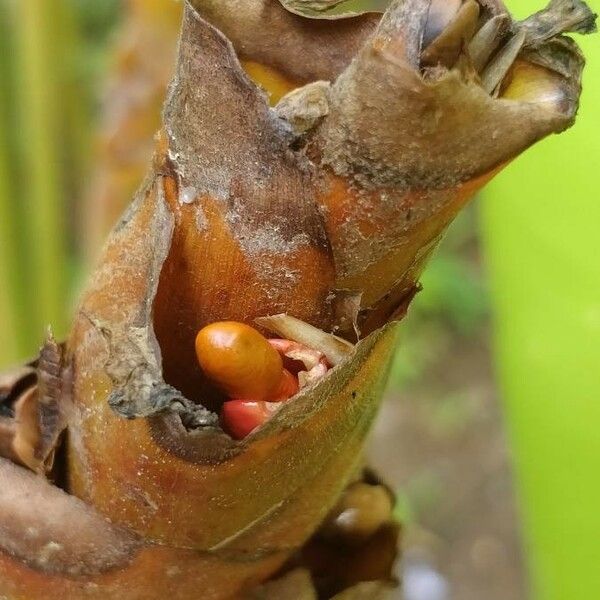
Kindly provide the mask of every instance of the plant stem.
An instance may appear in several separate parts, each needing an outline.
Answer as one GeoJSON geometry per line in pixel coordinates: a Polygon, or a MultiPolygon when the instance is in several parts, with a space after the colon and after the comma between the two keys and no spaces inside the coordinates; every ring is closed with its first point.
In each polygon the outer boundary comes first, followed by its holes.
{"type": "Polygon", "coordinates": [[[64,102],[59,76],[60,53],[57,48],[59,41],[54,35],[59,0],[30,0],[26,2],[17,2],[15,26],[19,66],[18,70],[20,97],[19,119],[24,145],[22,149],[23,165],[22,191],[27,208],[26,217],[28,234],[31,245],[31,263],[29,273],[29,289],[35,297],[35,309],[31,314],[35,335],[41,339],[45,327],[51,325],[59,335],[65,334],[65,269],[66,247],[65,206],[62,187],[60,158],[56,150],[59,141],[60,119],[59,104],[64,102]]]}
{"type": "MultiPolygon", "coordinates": [[[[0,368],[20,358],[25,332],[21,326],[23,309],[22,300],[22,282],[18,276],[17,266],[19,257],[17,233],[17,195],[15,191],[10,150],[11,145],[10,126],[10,85],[6,84],[0,87],[0,368]]],[[[0,5],[0,76],[4,82],[10,81],[11,70],[8,59],[10,55],[10,39],[8,21],[8,12],[6,2],[2,1],[0,5]]]]}
{"type": "MultiPolygon", "coordinates": [[[[18,331],[14,287],[15,278],[14,274],[17,261],[17,254],[15,246],[15,237],[12,225],[14,220],[11,214],[11,201],[15,200],[15,196],[11,189],[11,183],[9,179],[9,161],[5,138],[3,134],[0,143],[0,366],[5,366],[11,361],[16,360],[19,354],[19,347],[17,335],[18,331]]],[[[4,125],[4,107],[0,105],[0,133],[4,133],[6,129],[4,125]]],[[[4,99],[0,95],[0,103],[4,99]]]]}

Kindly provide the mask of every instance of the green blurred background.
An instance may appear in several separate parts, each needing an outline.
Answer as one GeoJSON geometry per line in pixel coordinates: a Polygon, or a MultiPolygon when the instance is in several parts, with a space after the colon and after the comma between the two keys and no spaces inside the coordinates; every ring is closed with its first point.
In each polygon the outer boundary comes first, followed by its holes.
{"type": "MultiPolygon", "coordinates": [[[[423,279],[424,286],[406,323],[387,402],[372,447],[372,455],[399,490],[399,513],[407,523],[405,576],[414,600],[520,600],[593,600],[600,597],[600,368],[600,272],[599,249],[600,208],[594,187],[600,165],[600,54],[596,38],[580,40],[590,60],[578,126],[564,135],[546,140],[512,165],[485,190],[480,203],[458,219],[423,279]],[[516,474],[517,510],[514,506],[511,464],[516,474]],[[507,422],[508,447],[502,422],[507,422]]],[[[173,58],[178,5],[171,0],[0,0],[0,367],[32,356],[50,323],[58,337],[66,334],[72,308],[106,231],[141,178],[158,122],[158,110],[173,58]]],[[[515,0],[509,4],[519,18],[541,6],[532,0],[515,0]]]]}
{"type": "MultiPolygon", "coordinates": [[[[600,312],[600,206],[597,189],[600,163],[600,54],[597,36],[578,39],[588,59],[578,124],[563,135],[549,138],[508,168],[484,193],[483,232],[490,274],[495,320],[495,355],[517,475],[521,512],[525,525],[527,554],[537,598],[556,600],[600,598],[600,312]]],[[[533,0],[521,0],[513,7],[518,18],[539,7],[533,0]]],[[[598,10],[597,0],[592,0],[591,7],[598,10]]]]}

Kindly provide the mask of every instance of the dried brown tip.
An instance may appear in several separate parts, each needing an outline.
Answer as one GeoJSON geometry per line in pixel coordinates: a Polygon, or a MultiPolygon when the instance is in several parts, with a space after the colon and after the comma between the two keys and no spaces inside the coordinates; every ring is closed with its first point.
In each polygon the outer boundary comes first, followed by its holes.
{"type": "MultiPolygon", "coordinates": [[[[14,454],[17,458],[19,463],[37,472],[44,469],[43,461],[36,455],[40,445],[41,437],[38,414],[39,414],[38,391],[37,387],[28,389],[15,403],[14,408],[15,413],[14,436],[12,443],[14,454]]],[[[52,462],[52,457],[48,457],[49,461],[48,467],[51,468],[52,462]]]]}
{"type": "Polygon", "coordinates": [[[497,50],[508,31],[511,21],[508,15],[501,14],[495,16],[484,23],[484,24],[474,36],[469,45],[468,51],[472,66],[478,72],[482,71],[489,61],[493,53],[497,50]]]}
{"type": "Polygon", "coordinates": [[[489,94],[493,94],[500,86],[521,52],[526,38],[525,32],[521,30],[509,40],[490,63],[483,70],[481,74],[481,84],[484,90],[489,94]]]}
{"type": "Polygon", "coordinates": [[[59,442],[59,438],[65,427],[64,405],[67,396],[63,394],[62,349],[50,334],[40,353],[40,357],[32,367],[25,367],[0,378],[0,455],[39,473],[47,473],[53,468],[54,454],[59,442]]]}
{"type": "Polygon", "coordinates": [[[453,20],[461,7],[463,0],[432,0],[429,11],[426,27],[423,38],[423,46],[426,47],[444,31],[453,20]]]}
{"type": "Polygon", "coordinates": [[[503,16],[495,20],[484,19],[482,36],[475,35],[477,62],[482,72],[481,81],[470,62],[468,45],[474,34],[480,7],[474,0],[465,2],[444,30],[422,51],[429,11],[429,0],[401,0],[393,3],[384,16],[375,35],[365,46],[360,55],[335,83],[331,95],[333,99],[322,137],[324,162],[340,175],[358,178],[363,186],[426,187],[445,187],[490,171],[549,133],[561,131],[572,123],[577,109],[583,60],[574,45],[562,48],[555,58],[557,69],[567,61],[571,67],[569,75],[555,78],[556,101],[548,104],[545,90],[537,100],[530,95],[522,103],[513,95],[509,101],[490,98],[489,93],[507,83],[512,65],[534,43],[537,52],[547,43],[547,22],[551,14],[553,37],[566,30],[581,29],[588,22],[587,11],[582,7],[579,19],[557,17],[553,6],[526,21],[525,29],[516,24],[497,52],[493,51],[503,16]]]}
{"type": "Polygon", "coordinates": [[[526,45],[530,47],[539,47],[544,43],[566,32],[589,34],[597,31],[596,20],[597,16],[586,3],[580,0],[551,0],[547,7],[518,24],[520,30],[524,30],[526,34],[526,45]]]}
{"type": "Polygon", "coordinates": [[[256,323],[262,327],[286,339],[294,341],[321,352],[325,355],[331,365],[335,366],[350,358],[354,352],[354,346],[345,340],[325,332],[313,326],[287,314],[256,318],[256,323]]]}
{"type": "Polygon", "coordinates": [[[309,1],[246,0],[239,2],[232,0],[190,0],[191,4],[202,17],[222,31],[232,42],[241,60],[268,67],[287,78],[293,87],[317,80],[334,80],[350,62],[379,21],[380,13],[329,15],[328,10],[341,2],[331,0],[309,1]]]}
{"type": "Polygon", "coordinates": [[[23,395],[27,394],[30,390],[35,388],[36,380],[36,374],[34,366],[24,366],[0,374],[0,456],[20,463],[21,461],[14,448],[14,441],[17,431],[17,427],[15,419],[15,404],[23,395]]]}
{"type": "Polygon", "coordinates": [[[474,0],[468,0],[459,9],[453,19],[449,21],[438,35],[434,36],[430,44],[426,45],[427,33],[427,28],[424,33],[424,49],[421,55],[421,67],[442,65],[450,69],[455,65],[463,49],[470,41],[477,29],[480,12],[480,5],[474,0]]]}
{"type": "Polygon", "coordinates": [[[1,419],[0,446],[0,455],[39,473],[50,472],[54,462],[54,453],[65,425],[64,406],[67,400],[67,391],[64,387],[62,364],[62,349],[50,334],[37,359],[35,366],[22,371],[18,378],[13,380],[4,397],[4,415],[1,419]]]}
{"type": "Polygon", "coordinates": [[[328,110],[308,138],[309,153],[331,176],[324,176],[322,201],[336,268],[336,287],[362,300],[357,323],[364,334],[395,316],[410,296],[428,259],[459,209],[504,165],[539,139],[570,127],[577,113],[584,60],[575,43],[561,35],[546,39],[550,19],[553,32],[590,29],[589,11],[582,2],[575,2],[577,20],[556,10],[556,3],[527,21],[527,30],[511,20],[503,4],[495,0],[468,0],[457,7],[426,0],[397,0],[390,5],[375,32],[352,63],[327,90],[328,110]]]}

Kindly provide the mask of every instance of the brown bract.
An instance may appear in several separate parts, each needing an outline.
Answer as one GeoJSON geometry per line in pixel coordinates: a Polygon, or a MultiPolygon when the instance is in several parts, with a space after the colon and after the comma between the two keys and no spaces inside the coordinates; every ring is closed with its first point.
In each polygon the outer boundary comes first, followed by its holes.
{"type": "MultiPolygon", "coordinates": [[[[292,82],[327,80],[297,90],[281,101],[277,113],[291,123],[296,133],[305,135],[315,128],[308,150],[322,166],[331,168],[335,178],[325,176],[319,200],[325,214],[327,234],[335,258],[336,288],[347,297],[360,298],[359,323],[366,334],[399,312],[413,291],[425,263],[449,223],[463,204],[505,164],[538,139],[571,125],[577,108],[582,60],[574,44],[559,34],[565,31],[590,31],[595,17],[583,3],[554,2],[521,24],[512,22],[501,0],[449,4],[444,0],[419,0],[394,3],[380,24],[380,15],[332,15],[328,10],[337,2],[283,2],[258,0],[249,3],[197,1],[193,3],[203,15],[229,35],[239,56],[289,77],[292,82]],[[356,44],[348,40],[345,27],[357,27],[353,34],[364,44],[355,61],[356,44]],[[343,61],[335,65],[318,53],[325,48],[343,61]],[[523,62],[544,67],[525,70],[512,67],[523,62]],[[358,27],[362,18],[371,28],[358,27]],[[265,25],[256,33],[258,18],[265,25]],[[297,13],[287,15],[283,5],[297,13]],[[522,79],[529,79],[525,93],[522,79]],[[520,86],[522,95],[511,93],[520,86]]],[[[346,323],[341,329],[351,336],[353,327],[346,323]]]]}
{"type": "Polygon", "coordinates": [[[164,146],[159,149],[155,168],[128,214],[114,233],[80,311],[69,346],[72,354],[75,406],[70,423],[69,466],[71,490],[116,523],[129,528],[149,542],[216,553],[240,553],[250,558],[277,555],[279,565],[306,541],[324,517],[355,470],[365,435],[376,412],[386,367],[395,347],[395,326],[383,330],[358,345],[354,355],[280,411],[264,428],[237,444],[218,429],[215,415],[194,400],[210,406],[210,396],[203,397],[201,375],[192,353],[196,329],[218,318],[251,321],[257,316],[284,311],[326,327],[331,317],[332,261],[316,199],[314,168],[305,156],[291,150],[292,132],[267,106],[263,95],[245,76],[227,39],[187,8],[178,69],[165,112],[164,146]]]}
{"type": "Polygon", "coordinates": [[[50,334],[42,349],[38,360],[28,366],[8,373],[0,377],[0,456],[4,456],[39,473],[51,472],[54,462],[55,451],[59,445],[60,437],[66,426],[66,412],[69,401],[69,393],[70,379],[68,370],[64,369],[63,356],[63,349],[50,334]]]}
{"type": "MultiPolygon", "coordinates": [[[[540,138],[571,126],[577,111],[583,59],[571,39],[560,37],[545,42],[540,39],[516,50],[509,63],[501,63],[501,53],[493,54],[482,74],[471,64],[467,46],[474,34],[472,18],[460,11],[447,28],[447,42],[430,55],[428,64],[422,64],[421,48],[427,25],[427,0],[395,1],[360,54],[330,87],[328,113],[312,135],[308,147],[324,168],[324,193],[321,197],[336,268],[336,287],[352,291],[362,299],[358,319],[364,333],[370,331],[391,317],[416,284],[427,259],[459,209],[505,164],[540,138]],[[503,87],[490,96],[481,81],[494,69],[503,87]],[[462,40],[457,55],[453,39],[462,40]],[[527,63],[527,75],[520,67],[527,63]],[[434,54],[439,62],[432,66],[434,54]]],[[[491,3],[481,7],[484,15],[504,18],[504,8],[491,3]]],[[[572,20],[562,22],[563,29],[573,27],[572,20]]],[[[504,42],[510,46],[512,33],[505,34],[504,42]]],[[[511,31],[520,32],[518,24],[513,24],[511,31]]]]}
{"type": "Polygon", "coordinates": [[[174,231],[168,256],[160,272],[160,280],[154,309],[156,333],[163,351],[163,364],[167,379],[192,399],[201,389],[200,375],[191,352],[197,331],[211,322],[222,320],[251,322],[257,317],[276,312],[286,312],[327,329],[331,321],[332,302],[329,296],[335,282],[331,252],[316,199],[318,193],[314,167],[303,154],[290,149],[294,137],[288,126],[269,109],[261,92],[242,71],[230,42],[189,8],[186,12],[178,69],[165,107],[164,124],[169,147],[160,170],[167,175],[161,182],[166,205],[174,218],[174,231]]]}
{"type": "Polygon", "coordinates": [[[314,19],[305,18],[307,14],[327,17],[327,13],[311,10],[311,2],[280,2],[276,0],[192,0],[192,4],[199,14],[222,31],[234,45],[241,60],[254,62],[271,67],[283,74],[297,86],[320,79],[333,80],[350,62],[380,20],[380,13],[348,14],[334,18],[314,19]],[[285,8],[293,8],[294,14],[285,8]]]}

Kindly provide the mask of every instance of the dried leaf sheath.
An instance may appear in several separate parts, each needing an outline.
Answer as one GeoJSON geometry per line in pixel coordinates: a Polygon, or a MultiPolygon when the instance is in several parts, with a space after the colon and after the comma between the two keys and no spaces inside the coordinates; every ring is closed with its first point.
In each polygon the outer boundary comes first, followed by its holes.
{"type": "Polygon", "coordinates": [[[326,329],[330,328],[332,307],[329,296],[334,284],[333,261],[316,200],[317,192],[314,168],[307,159],[289,148],[293,137],[287,126],[270,111],[261,92],[248,80],[238,63],[230,43],[217,31],[204,22],[190,9],[186,14],[178,71],[165,109],[165,130],[169,146],[164,169],[171,175],[165,182],[166,200],[175,217],[175,231],[170,254],[162,271],[155,307],[156,333],[163,351],[163,364],[167,379],[193,399],[198,393],[201,385],[191,350],[197,330],[211,322],[228,318],[247,322],[273,312],[286,312],[326,329]]]}
{"type": "Polygon", "coordinates": [[[328,20],[306,19],[285,9],[291,3],[274,0],[247,0],[240,2],[229,0],[191,0],[191,5],[209,22],[221,30],[233,44],[241,61],[272,68],[290,82],[291,88],[316,80],[334,80],[351,61],[376,26],[380,18],[380,13],[367,13],[328,20]]]}
{"type": "MultiPolygon", "coordinates": [[[[423,19],[423,1],[393,3],[404,18],[396,18],[393,8],[384,17],[376,34],[331,88],[328,115],[314,134],[312,151],[334,176],[325,183],[324,203],[328,235],[334,254],[337,288],[353,290],[361,299],[360,326],[367,333],[390,318],[414,287],[431,252],[460,208],[503,166],[527,147],[550,133],[562,131],[573,123],[578,105],[583,59],[571,41],[561,37],[526,52],[517,62],[517,66],[529,64],[527,76],[516,67],[507,79],[500,98],[491,97],[482,86],[480,76],[471,65],[467,50],[450,69],[444,64],[433,68],[422,65],[417,57],[426,25],[423,19]],[[568,77],[561,69],[568,63],[568,77]],[[537,66],[545,56],[544,67],[537,66]]],[[[494,7],[490,14],[503,15],[504,11],[494,7]]]]}

